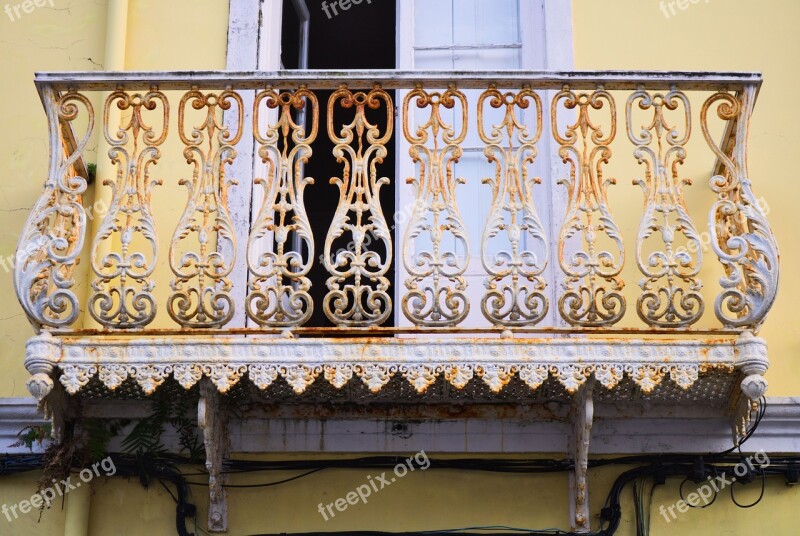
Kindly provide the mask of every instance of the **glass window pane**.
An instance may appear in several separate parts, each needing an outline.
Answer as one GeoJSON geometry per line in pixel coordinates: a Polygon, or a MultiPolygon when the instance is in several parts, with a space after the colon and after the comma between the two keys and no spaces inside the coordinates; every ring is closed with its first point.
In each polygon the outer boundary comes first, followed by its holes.
{"type": "Polygon", "coordinates": [[[456,50],[453,57],[453,69],[458,70],[485,70],[489,69],[494,70],[517,69],[520,67],[520,49],[514,48],[499,48],[495,49],[456,50]]]}
{"type": "Polygon", "coordinates": [[[456,193],[457,203],[466,227],[472,256],[479,256],[480,250],[481,237],[490,207],[491,191],[490,186],[482,183],[482,179],[489,176],[494,176],[495,166],[489,163],[481,150],[465,150],[463,155],[454,167],[455,177],[462,178],[467,182],[457,186],[456,193]]]}
{"type": "Polygon", "coordinates": [[[476,36],[478,44],[515,44],[520,42],[519,27],[519,5],[518,0],[473,0],[475,4],[475,20],[476,36]]]}
{"type": "Polygon", "coordinates": [[[452,0],[415,0],[414,9],[414,45],[419,46],[447,46],[453,44],[453,7],[452,0]]]}
{"type": "Polygon", "coordinates": [[[415,69],[451,69],[478,70],[491,68],[496,69],[517,69],[521,66],[520,48],[463,49],[447,50],[448,47],[494,45],[520,45],[519,22],[519,0],[415,0],[414,20],[415,36],[415,69]],[[446,50],[419,50],[420,47],[441,47],[446,50]]]}
{"type": "Polygon", "coordinates": [[[450,70],[454,69],[454,61],[453,59],[454,51],[447,49],[437,49],[435,50],[417,50],[415,53],[415,60],[414,64],[416,69],[421,70],[450,70]]]}
{"type": "Polygon", "coordinates": [[[476,0],[454,0],[453,15],[453,26],[454,44],[458,45],[473,44],[481,44],[478,39],[478,31],[477,27],[480,22],[477,16],[477,4],[476,0]]]}

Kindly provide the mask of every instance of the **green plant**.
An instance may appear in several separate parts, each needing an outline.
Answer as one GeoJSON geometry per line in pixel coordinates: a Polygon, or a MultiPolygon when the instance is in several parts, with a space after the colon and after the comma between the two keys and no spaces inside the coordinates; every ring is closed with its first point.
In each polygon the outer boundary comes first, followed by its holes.
{"type": "Polygon", "coordinates": [[[49,422],[42,425],[33,425],[25,427],[17,434],[18,440],[10,445],[8,446],[14,448],[24,446],[32,451],[34,444],[42,446],[45,440],[50,438],[52,433],[52,426],[49,422]]]}
{"type": "Polygon", "coordinates": [[[94,182],[96,178],[97,166],[97,164],[93,163],[88,163],[86,166],[87,172],[88,178],[87,176],[87,181],[90,183],[94,182]]]}
{"type": "Polygon", "coordinates": [[[166,448],[163,444],[162,437],[168,425],[175,429],[178,435],[180,452],[187,455],[193,460],[201,461],[205,458],[204,445],[199,433],[195,420],[187,416],[195,406],[188,397],[171,397],[167,394],[157,393],[152,398],[153,409],[151,414],[137,422],[121,444],[125,452],[129,454],[159,456],[166,453],[166,448]]]}
{"type": "Polygon", "coordinates": [[[115,419],[111,420],[97,419],[87,419],[82,422],[82,428],[85,432],[84,449],[85,454],[92,463],[104,459],[108,454],[108,443],[115,437],[128,425],[130,421],[126,419],[115,419]]]}
{"type": "Polygon", "coordinates": [[[145,454],[150,455],[160,455],[165,453],[166,449],[162,443],[162,436],[165,430],[165,426],[169,419],[170,408],[163,398],[162,396],[153,401],[153,410],[151,414],[137,422],[127,436],[121,441],[121,446],[126,453],[141,455],[145,454]]]}

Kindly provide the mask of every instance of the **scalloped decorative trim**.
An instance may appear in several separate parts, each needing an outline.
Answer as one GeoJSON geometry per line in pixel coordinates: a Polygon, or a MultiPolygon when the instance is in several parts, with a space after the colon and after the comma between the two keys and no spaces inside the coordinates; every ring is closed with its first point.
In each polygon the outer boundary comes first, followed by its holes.
{"type": "MultiPolygon", "coordinates": [[[[559,382],[568,393],[574,394],[592,377],[606,390],[616,389],[626,376],[646,394],[652,393],[661,383],[669,381],[681,389],[689,391],[703,373],[713,369],[732,373],[742,366],[767,368],[765,342],[754,337],[726,340],[540,339],[475,338],[471,339],[400,338],[396,339],[295,339],[275,338],[249,339],[229,337],[112,339],[108,338],[62,339],[47,336],[49,355],[61,353],[50,363],[61,371],[59,380],[69,394],[76,394],[95,377],[111,392],[132,378],[146,394],[151,394],[170,376],[185,389],[191,388],[204,377],[209,378],[222,394],[245,378],[264,391],[281,378],[300,396],[316,381],[325,381],[336,389],[342,389],[353,381],[360,381],[376,395],[396,376],[402,377],[421,396],[441,378],[457,390],[464,389],[470,382],[481,381],[494,393],[501,393],[516,376],[532,390],[539,389],[550,377],[559,382]]],[[[31,344],[28,357],[33,364],[36,360],[39,346],[31,344]]]]}

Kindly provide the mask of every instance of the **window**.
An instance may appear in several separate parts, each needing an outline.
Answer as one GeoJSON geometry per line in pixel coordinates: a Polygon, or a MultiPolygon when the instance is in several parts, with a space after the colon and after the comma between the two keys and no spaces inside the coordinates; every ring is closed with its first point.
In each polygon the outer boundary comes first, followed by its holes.
{"type": "MultiPolygon", "coordinates": [[[[416,70],[495,71],[524,69],[539,70],[571,67],[548,57],[548,50],[571,45],[571,32],[547,32],[549,18],[570,25],[569,13],[558,13],[568,3],[537,0],[414,0],[399,3],[400,16],[398,38],[400,69],[416,70]]],[[[495,168],[483,153],[484,145],[479,136],[476,109],[481,90],[464,90],[468,106],[468,125],[466,139],[461,145],[463,155],[455,166],[456,177],[465,178],[465,183],[457,187],[456,196],[469,240],[469,256],[466,273],[467,295],[471,303],[470,313],[460,327],[485,326],[486,321],[480,310],[486,274],[481,261],[481,239],[489,211],[490,187],[482,183],[482,179],[493,176],[495,168]]],[[[546,179],[550,172],[550,162],[537,159],[532,171],[545,181],[534,189],[535,203],[543,222],[552,222],[553,205],[558,205],[559,192],[553,191],[552,181],[546,179]]],[[[406,177],[415,176],[414,165],[407,159],[409,144],[401,139],[398,143],[399,164],[397,205],[400,211],[414,203],[414,191],[403,184],[406,177]]],[[[484,110],[486,125],[500,124],[502,113],[487,106],[484,110]]],[[[461,112],[457,107],[442,117],[460,131],[461,112]]],[[[487,242],[487,253],[491,254],[506,248],[502,236],[487,242]]],[[[465,252],[462,243],[451,236],[450,249],[463,258],[465,252]]],[[[543,133],[539,146],[540,155],[551,154],[545,149],[550,137],[543,133]]],[[[407,276],[398,264],[398,287],[407,276]]],[[[397,317],[398,325],[411,325],[400,313],[397,317]]],[[[522,112],[521,120],[527,122],[534,110],[522,112]]],[[[551,229],[550,244],[555,244],[556,229],[551,229]]],[[[416,245],[423,250],[430,244],[418,240],[416,245]]],[[[414,116],[417,123],[424,118],[418,110],[414,116]]],[[[548,281],[555,281],[554,273],[547,273],[548,281]]],[[[560,322],[556,314],[550,322],[560,322]]]]}
{"type": "MultiPolygon", "coordinates": [[[[308,69],[491,70],[536,69],[566,69],[571,67],[571,21],[569,2],[546,2],[542,0],[407,0],[349,3],[348,10],[324,8],[322,0],[305,0],[309,14],[308,49],[308,69]]],[[[329,274],[319,260],[335,209],[339,190],[328,179],[342,175],[342,167],[332,155],[334,145],[327,136],[327,102],[331,92],[317,92],[320,108],[319,133],[304,174],[315,179],[315,184],[305,190],[305,203],[315,238],[314,267],[310,275],[315,312],[307,326],[331,325],[322,310],[329,274]]],[[[493,173],[493,166],[486,159],[477,130],[475,107],[480,91],[468,91],[470,110],[468,136],[462,146],[464,154],[457,166],[457,173],[468,181],[457,189],[457,197],[470,239],[468,286],[474,291],[472,311],[462,326],[485,324],[478,306],[485,278],[480,259],[480,241],[488,210],[489,188],[480,181],[493,173]]],[[[298,67],[302,40],[297,7],[303,0],[263,0],[260,5],[259,49],[252,57],[252,68],[267,70],[298,67]]],[[[415,192],[404,181],[415,174],[401,126],[397,121],[393,138],[388,145],[388,156],[378,170],[393,181],[381,190],[381,204],[390,225],[392,214],[413,202],[415,192]]],[[[394,254],[391,274],[394,316],[383,325],[409,325],[399,306],[404,287],[400,243],[404,233],[402,218],[392,227],[394,254]]],[[[537,191],[536,204],[543,221],[552,222],[551,214],[558,209],[558,193],[551,190],[552,181],[546,180],[537,191]]],[[[260,187],[254,186],[251,192],[243,188],[232,194],[232,202],[258,210],[262,194],[260,187]]],[[[535,172],[544,178],[549,174],[550,162],[537,160],[535,172]]],[[[405,92],[390,92],[397,110],[401,107],[405,92]]],[[[336,112],[333,119],[336,126],[353,119],[336,112]]],[[[246,286],[246,270],[234,283],[240,290],[246,286]]],[[[250,163],[260,177],[258,155],[250,155],[250,163]]],[[[229,45],[229,58],[236,56],[238,44],[229,45]]],[[[259,4],[258,0],[237,0],[241,3],[259,4]]],[[[459,119],[454,112],[450,118],[456,127],[459,119]]],[[[378,122],[382,113],[379,109],[373,118],[378,122]]],[[[550,142],[543,132],[541,144],[550,142]]],[[[463,256],[455,242],[450,246],[463,256]]],[[[539,154],[550,154],[543,145],[539,154]]],[[[502,248],[502,243],[490,247],[502,248]]]]}

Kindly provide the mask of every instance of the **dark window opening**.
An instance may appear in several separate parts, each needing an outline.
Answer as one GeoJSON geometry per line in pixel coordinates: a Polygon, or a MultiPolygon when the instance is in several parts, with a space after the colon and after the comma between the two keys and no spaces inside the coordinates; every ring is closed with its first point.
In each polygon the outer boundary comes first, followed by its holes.
{"type": "MultiPolygon", "coordinates": [[[[396,6],[393,0],[381,0],[363,1],[358,4],[351,2],[348,10],[337,9],[335,16],[330,3],[338,5],[338,1],[307,0],[310,19],[308,50],[308,69],[395,69],[396,6]],[[328,6],[327,15],[323,5],[328,6]]],[[[306,326],[330,326],[334,325],[325,315],[323,305],[328,290],[326,283],[330,275],[321,262],[326,238],[337,207],[339,196],[338,186],[329,182],[332,177],[342,177],[343,164],[337,162],[333,154],[334,144],[329,138],[327,130],[327,110],[332,91],[316,91],[320,109],[319,134],[312,146],[313,154],[305,169],[305,175],[315,179],[315,183],[305,189],[305,204],[311,224],[315,243],[313,268],[309,276],[312,282],[311,294],[315,311],[306,326]]],[[[300,39],[300,22],[291,0],[284,0],[282,29],[281,58],[284,68],[297,69],[300,39]]],[[[392,232],[392,243],[396,244],[393,216],[395,212],[395,191],[397,180],[395,174],[394,141],[398,125],[395,123],[395,132],[387,143],[388,154],[382,163],[377,166],[378,177],[389,177],[390,183],[381,188],[380,200],[383,213],[392,232]]],[[[338,135],[343,125],[353,121],[355,108],[343,109],[337,105],[333,119],[334,131],[338,135]]],[[[367,121],[377,125],[382,134],[386,128],[386,108],[382,105],[379,110],[367,110],[367,121]]],[[[352,239],[351,233],[346,233],[333,244],[332,253],[348,248],[352,239]]],[[[373,236],[368,247],[385,259],[386,255],[380,240],[373,236]]],[[[394,267],[385,276],[391,283],[388,294],[394,296],[394,267]]],[[[393,314],[382,325],[393,326],[393,314]]],[[[394,91],[388,91],[394,102],[394,91]]],[[[351,222],[355,215],[350,212],[351,222]]]]}

